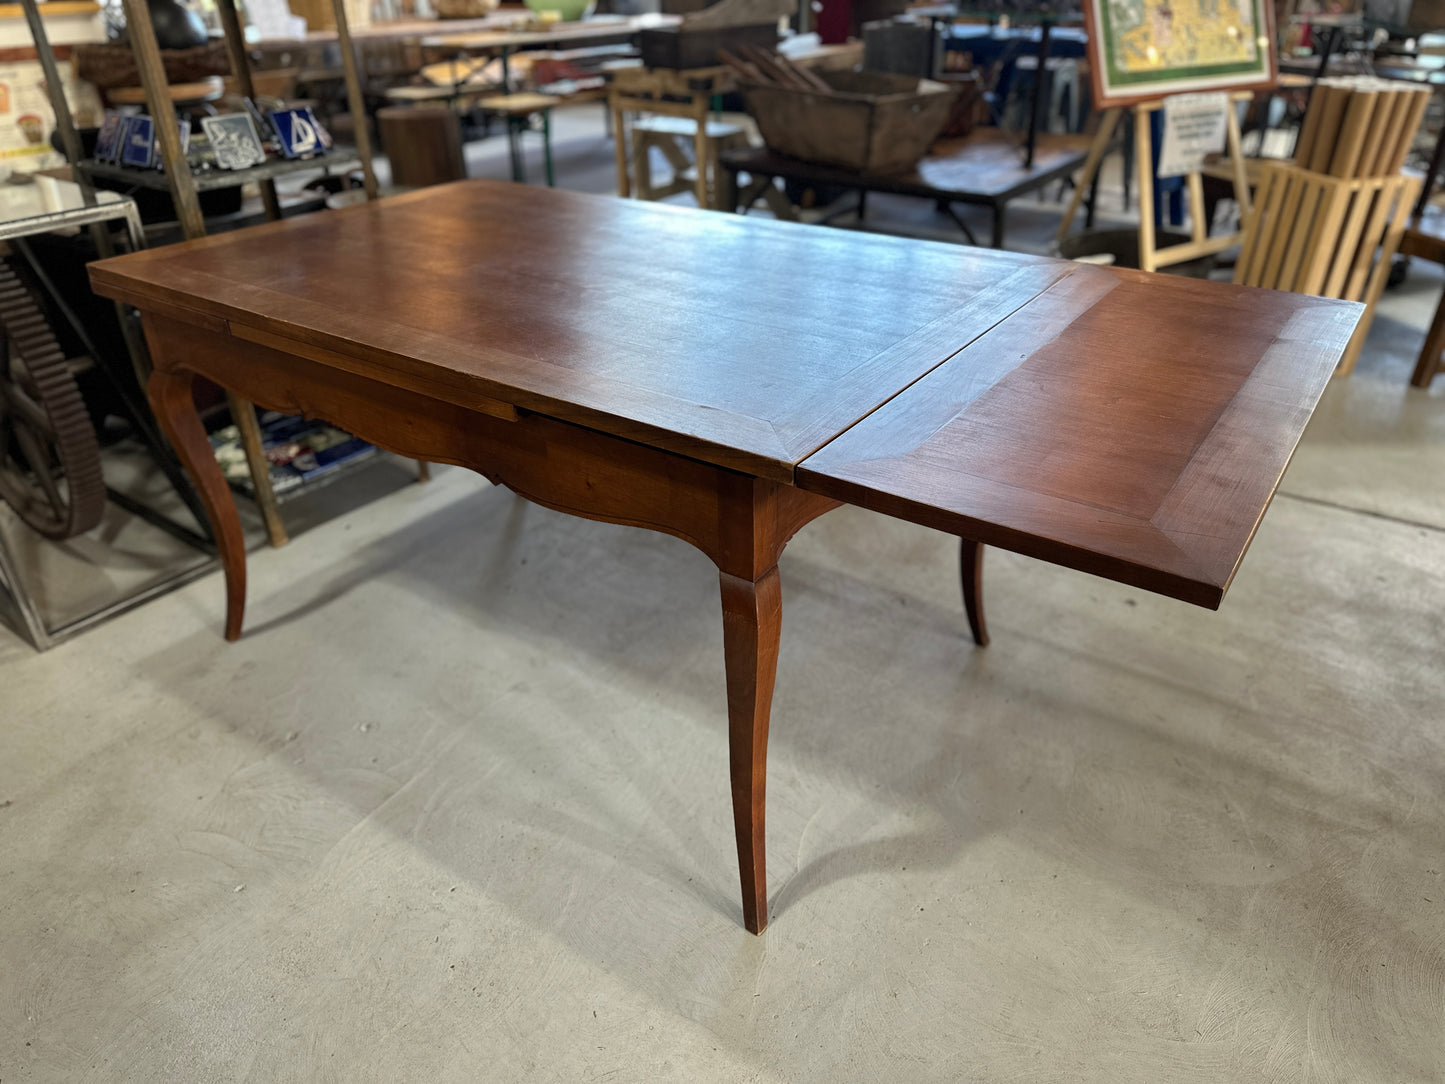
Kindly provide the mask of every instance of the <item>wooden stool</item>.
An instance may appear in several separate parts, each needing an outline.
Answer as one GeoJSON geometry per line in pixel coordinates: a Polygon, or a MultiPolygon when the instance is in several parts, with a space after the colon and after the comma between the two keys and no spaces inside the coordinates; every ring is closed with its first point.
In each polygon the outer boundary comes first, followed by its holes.
{"type": "Polygon", "coordinates": [[[444,183],[467,178],[459,120],[452,110],[444,106],[390,106],[378,110],[376,115],[382,147],[390,162],[394,186],[419,187],[444,183]]]}
{"type": "Polygon", "coordinates": [[[512,179],[525,184],[525,169],[521,143],[521,134],[532,129],[532,117],[540,117],[547,187],[555,187],[554,171],[550,140],[550,111],[562,101],[559,97],[538,93],[523,92],[490,96],[479,99],[478,104],[482,109],[503,116],[507,123],[512,179]]]}
{"type": "Polygon", "coordinates": [[[641,116],[677,118],[690,122],[695,146],[693,159],[700,165],[694,171],[694,191],[699,207],[707,208],[711,202],[707,164],[710,158],[716,162],[716,153],[710,154],[707,146],[708,118],[714,98],[736,89],[736,82],[732,69],[724,67],[684,70],[637,67],[619,68],[612,71],[609,92],[609,111],[612,118],[619,195],[625,199],[632,194],[631,173],[636,164],[635,160],[630,164],[628,128],[649,123],[641,116]],[[631,126],[628,117],[638,117],[631,126]]]}
{"type": "Polygon", "coordinates": [[[748,137],[740,126],[720,121],[706,121],[702,140],[698,140],[698,122],[691,119],[672,116],[655,116],[637,120],[632,126],[632,157],[637,199],[655,200],[686,191],[701,192],[705,184],[707,195],[705,207],[718,209],[718,156],[723,151],[748,147],[748,137]],[[655,146],[673,168],[673,176],[662,185],[653,186],[650,153],[655,146]],[[699,163],[688,157],[685,148],[689,146],[702,149],[705,158],[699,163]]]}

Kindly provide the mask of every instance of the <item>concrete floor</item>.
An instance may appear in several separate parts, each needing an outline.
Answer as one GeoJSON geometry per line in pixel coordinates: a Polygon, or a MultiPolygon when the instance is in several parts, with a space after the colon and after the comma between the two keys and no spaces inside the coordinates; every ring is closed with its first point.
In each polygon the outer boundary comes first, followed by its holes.
{"type": "Polygon", "coordinates": [[[1388,299],[1357,374],[1331,387],[1221,612],[1213,613],[997,552],[987,562],[992,647],[971,648],[957,598],[955,542],[922,529],[845,508],[804,529],[784,556],[785,625],[771,745],[768,841],[773,926],[759,939],[741,930],[729,810],[720,622],[713,567],[679,540],[554,515],[453,468],[314,529],[287,549],[254,554],[247,637],[221,642],[221,580],[212,576],[41,656],[0,634],[0,1080],[915,1081],[1441,1081],[1445,1075],[1445,386],[1407,391],[1408,372],[1442,279],[1420,265],[1388,299]]]}

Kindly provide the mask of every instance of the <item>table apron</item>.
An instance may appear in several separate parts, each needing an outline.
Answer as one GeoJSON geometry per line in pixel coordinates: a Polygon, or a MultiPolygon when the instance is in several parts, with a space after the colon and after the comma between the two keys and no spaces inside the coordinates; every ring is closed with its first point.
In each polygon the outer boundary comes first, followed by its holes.
{"type": "Polygon", "coordinates": [[[397,387],[268,346],[196,326],[150,311],[142,316],[158,372],[201,375],[267,409],[323,419],[382,448],[410,458],[468,467],[540,505],[581,517],[650,529],[677,536],[702,551],[724,572],[753,581],[775,565],[787,541],[807,522],[841,504],[837,500],[562,421],[518,410],[510,421],[492,407],[484,411],[397,387]]]}

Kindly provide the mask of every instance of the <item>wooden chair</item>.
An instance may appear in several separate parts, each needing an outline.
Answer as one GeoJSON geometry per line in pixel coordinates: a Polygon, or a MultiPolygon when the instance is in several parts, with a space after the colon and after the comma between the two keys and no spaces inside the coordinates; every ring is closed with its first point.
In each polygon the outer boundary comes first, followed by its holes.
{"type": "Polygon", "coordinates": [[[746,145],[740,128],[710,120],[713,99],[736,88],[732,71],[724,67],[684,70],[621,67],[612,70],[609,91],[609,108],[615,140],[619,195],[626,198],[633,194],[632,174],[648,184],[644,191],[639,183],[638,198],[653,199],[686,189],[679,184],[681,171],[692,166],[692,189],[701,208],[713,207],[717,201],[719,139],[729,146],[746,145]],[[637,170],[648,167],[648,148],[638,151],[640,141],[660,148],[676,171],[671,182],[660,187],[651,187],[650,174],[640,175],[637,170]],[[690,162],[679,144],[691,138],[693,151],[690,162]],[[634,131],[629,144],[628,130],[634,131]]]}
{"type": "Polygon", "coordinates": [[[719,155],[724,151],[749,146],[748,137],[742,127],[722,121],[706,120],[702,141],[697,140],[698,121],[672,116],[655,116],[638,119],[632,126],[632,170],[636,197],[645,200],[658,200],[680,192],[699,191],[699,177],[706,188],[706,207],[718,209],[719,155]],[[671,178],[660,184],[654,184],[651,165],[651,150],[657,149],[673,169],[671,178]],[[688,147],[704,147],[704,159],[700,164],[686,154],[688,147]]]}
{"type": "Polygon", "coordinates": [[[1248,216],[1234,278],[1236,283],[1364,302],[1366,311],[1336,372],[1346,376],[1353,370],[1419,189],[1419,178],[1403,175],[1341,179],[1280,162],[1272,162],[1262,171],[1252,213],[1248,216]]]}

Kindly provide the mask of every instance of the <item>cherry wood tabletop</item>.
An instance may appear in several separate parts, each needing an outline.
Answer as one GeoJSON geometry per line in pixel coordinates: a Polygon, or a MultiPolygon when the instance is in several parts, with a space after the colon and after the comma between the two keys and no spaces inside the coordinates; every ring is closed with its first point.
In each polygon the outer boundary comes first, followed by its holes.
{"type": "Polygon", "coordinates": [[[1362,310],[1355,304],[1183,278],[1083,265],[804,462],[796,477],[798,486],[841,500],[1206,606],[1217,608],[1362,310]]]}
{"type": "Polygon", "coordinates": [[[237,334],[259,333],[266,344],[299,353],[308,348],[365,375],[427,394],[476,394],[763,477],[789,482],[795,464],[1067,273],[1067,263],[887,237],[804,230],[783,224],[490,181],[469,181],[92,264],[96,289],[144,309],[168,302],[182,319],[220,318],[237,334]]]}
{"type": "Polygon", "coordinates": [[[226,575],[226,637],[243,634],[247,560],[239,516],[194,403],[193,380],[205,376],[259,406],[320,417],[403,456],[470,467],[533,501],[567,513],[670,533],[703,551],[717,568],[722,611],[732,797],[744,927],[758,933],[768,924],[765,824],[766,754],[781,627],[780,554],[798,529],[847,501],[960,535],[963,607],[977,645],[988,643],[981,602],[983,545],[993,544],[1208,606],[1218,605],[1363,309],[1358,304],[971,249],[476,180],[91,264],[96,291],[140,308],[153,361],[146,395],[203,499],[226,575]]]}

